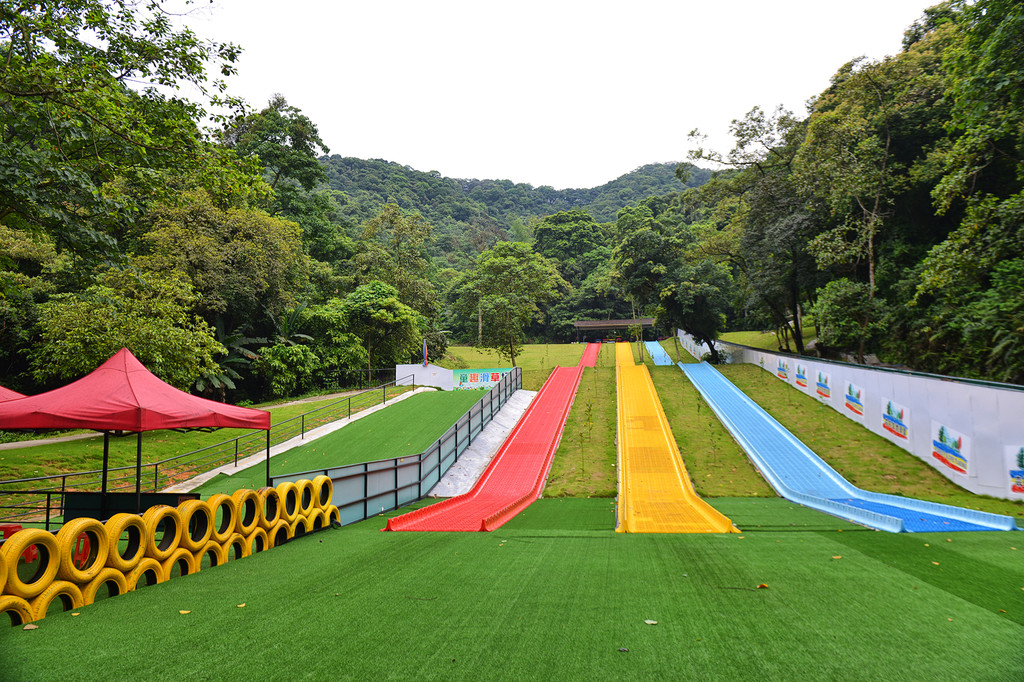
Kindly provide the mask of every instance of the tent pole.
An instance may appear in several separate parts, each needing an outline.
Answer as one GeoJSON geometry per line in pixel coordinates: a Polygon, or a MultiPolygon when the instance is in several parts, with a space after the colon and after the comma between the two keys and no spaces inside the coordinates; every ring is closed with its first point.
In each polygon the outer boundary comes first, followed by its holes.
{"type": "Polygon", "coordinates": [[[270,462],[271,440],[270,430],[268,429],[266,432],[266,486],[270,487],[272,485],[270,471],[270,462]]]}
{"type": "Polygon", "coordinates": [[[142,431],[140,430],[137,434],[137,446],[136,469],[136,513],[141,513],[141,467],[142,445],[142,431]]]}
{"type": "Polygon", "coordinates": [[[104,431],[104,440],[103,457],[101,481],[101,495],[99,508],[100,518],[104,519],[106,514],[108,466],[109,458],[109,432],[104,431]]]}

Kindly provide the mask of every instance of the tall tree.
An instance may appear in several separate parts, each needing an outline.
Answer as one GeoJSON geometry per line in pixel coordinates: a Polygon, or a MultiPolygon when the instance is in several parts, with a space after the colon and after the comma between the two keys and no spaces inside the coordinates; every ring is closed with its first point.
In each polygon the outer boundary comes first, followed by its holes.
{"type": "Polygon", "coordinates": [[[208,81],[209,64],[221,75],[231,75],[240,50],[235,45],[201,41],[189,28],[176,29],[161,0],[59,0],[43,3],[0,3],[0,223],[19,229],[46,231],[60,248],[70,248],[81,254],[112,251],[117,230],[133,222],[149,199],[167,196],[167,175],[199,165],[206,153],[203,134],[196,123],[206,116],[205,102],[225,103],[223,80],[208,81]],[[197,93],[200,101],[191,101],[183,93],[197,93]]]}
{"type": "Polygon", "coordinates": [[[501,242],[479,256],[476,266],[467,278],[468,289],[475,294],[475,302],[469,297],[462,299],[469,309],[463,311],[470,315],[479,311],[482,322],[482,337],[478,345],[493,349],[515,366],[515,359],[521,353],[527,325],[532,321],[539,320],[541,313],[540,305],[552,301],[560,290],[568,289],[568,285],[558,273],[555,264],[550,260],[534,252],[530,245],[520,242],[501,242]]]}
{"type": "Polygon", "coordinates": [[[374,362],[386,365],[398,364],[408,360],[423,340],[419,326],[420,316],[413,309],[402,303],[395,288],[382,282],[374,281],[358,287],[344,298],[340,311],[346,320],[350,331],[360,338],[365,346],[368,376],[374,362]]]}
{"type": "Polygon", "coordinates": [[[221,134],[221,140],[226,147],[234,149],[240,157],[256,156],[262,164],[271,188],[277,190],[282,179],[292,180],[309,192],[317,184],[326,180],[328,176],[318,158],[330,152],[320,137],[317,126],[297,108],[288,104],[283,94],[275,94],[263,110],[238,117],[228,123],[221,134]]]}

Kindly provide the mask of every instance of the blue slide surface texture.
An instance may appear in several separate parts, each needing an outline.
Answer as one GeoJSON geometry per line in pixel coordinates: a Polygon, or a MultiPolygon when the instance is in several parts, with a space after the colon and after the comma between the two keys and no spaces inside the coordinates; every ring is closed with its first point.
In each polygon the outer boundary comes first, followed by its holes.
{"type": "Polygon", "coordinates": [[[645,343],[645,347],[655,365],[658,366],[662,366],[673,365],[674,363],[668,354],[658,342],[647,341],[645,343]]]}

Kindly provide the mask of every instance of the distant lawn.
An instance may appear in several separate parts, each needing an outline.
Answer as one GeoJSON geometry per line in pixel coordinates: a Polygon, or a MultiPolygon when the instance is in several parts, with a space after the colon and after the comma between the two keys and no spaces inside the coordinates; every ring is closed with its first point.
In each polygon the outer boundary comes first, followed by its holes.
{"type": "MultiPolygon", "coordinates": [[[[438,391],[418,394],[349,424],[342,428],[271,458],[270,463],[271,476],[417,454],[425,450],[486,394],[486,390],[447,391],[438,391]]],[[[205,498],[215,493],[229,494],[240,488],[259,488],[266,484],[266,462],[260,463],[229,476],[221,474],[196,489],[205,498]]]]}
{"type": "MultiPolygon", "coordinates": [[[[780,338],[773,332],[751,331],[738,331],[722,333],[719,338],[723,341],[777,352],[780,348],[780,338]]],[[[808,343],[816,337],[816,329],[810,321],[802,328],[804,344],[808,343]]],[[[790,338],[790,351],[797,352],[794,342],[790,338]]]]}
{"type": "Polygon", "coordinates": [[[381,533],[387,516],[302,538],[273,550],[75,610],[46,617],[35,631],[0,627],[0,668],[9,680],[130,679],[283,679],[304,678],[426,680],[1024,680],[1020,643],[1024,640],[1024,568],[1015,533],[893,534],[866,530],[780,499],[720,499],[715,503],[744,529],[740,534],[615,534],[612,499],[541,499],[495,533],[381,533]]]}

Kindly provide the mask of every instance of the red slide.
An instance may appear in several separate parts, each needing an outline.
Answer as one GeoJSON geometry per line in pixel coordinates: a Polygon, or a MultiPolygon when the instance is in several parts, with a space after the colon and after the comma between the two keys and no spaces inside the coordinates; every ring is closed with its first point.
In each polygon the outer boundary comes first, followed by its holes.
{"type": "Polygon", "coordinates": [[[389,519],[385,531],[494,531],[539,498],[556,450],[584,368],[595,365],[600,344],[588,344],[579,365],[571,368],[556,367],[476,484],[468,493],[389,519]]]}

